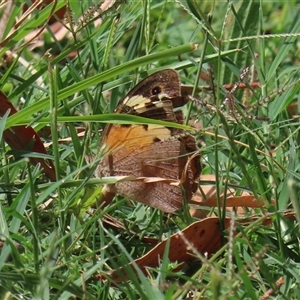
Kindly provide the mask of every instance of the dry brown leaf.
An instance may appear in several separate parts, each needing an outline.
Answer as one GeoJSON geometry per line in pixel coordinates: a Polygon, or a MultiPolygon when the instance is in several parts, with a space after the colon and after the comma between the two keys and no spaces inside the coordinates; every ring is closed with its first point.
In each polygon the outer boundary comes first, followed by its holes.
{"type": "MultiPolygon", "coordinates": [[[[38,153],[47,154],[46,150],[39,136],[32,127],[28,126],[15,126],[8,129],[4,130],[3,135],[5,142],[14,150],[29,150],[38,153]]],[[[46,176],[53,181],[57,180],[56,179],[54,166],[51,160],[45,160],[41,158],[30,158],[30,162],[34,165],[40,164],[46,176]]],[[[9,117],[17,112],[13,105],[9,101],[5,95],[0,91],[0,116],[3,116],[10,109],[9,117]]]]}
{"type": "MultiPolygon", "coordinates": [[[[194,223],[185,229],[180,233],[173,234],[170,238],[169,258],[171,262],[175,262],[182,263],[182,268],[185,263],[195,259],[189,248],[180,235],[184,235],[185,239],[191,242],[196,250],[201,254],[209,256],[221,248],[221,236],[219,218],[215,217],[211,217],[194,223]]],[[[146,274],[146,267],[157,267],[164,254],[167,241],[166,240],[157,245],[150,251],[142,257],[134,261],[142,271],[146,274]]],[[[96,277],[99,279],[104,279],[108,276],[112,278],[117,283],[128,279],[124,268],[111,271],[109,274],[101,274],[96,277]]],[[[228,228],[230,221],[228,217],[225,221],[225,227],[228,228]]],[[[131,262],[128,266],[133,268],[132,264],[131,262]]]]}
{"type": "Polygon", "coordinates": [[[291,103],[287,106],[287,110],[291,116],[295,119],[299,119],[300,117],[299,113],[297,112],[299,111],[298,108],[298,102],[293,102],[291,103]]]}
{"type": "MultiPolygon", "coordinates": [[[[222,234],[220,228],[219,218],[215,217],[210,217],[192,224],[180,232],[175,234],[170,237],[169,256],[169,260],[172,262],[182,263],[180,267],[182,269],[187,262],[195,260],[195,253],[199,253],[203,256],[210,256],[219,250],[222,245],[222,234]],[[192,252],[189,242],[194,247],[194,252],[192,252]],[[188,243],[185,242],[187,239],[188,243]]],[[[163,256],[165,251],[167,240],[164,240],[142,257],[134,261],[137,266],[141,269],[144,274],[147,274],[147,267],[155,268],[159,266],[159,263],[163,256]]],[[[100,274],[96,276],[97,279],[104,280],[109,277],[115,282],[120,282],[128,280],[126,272],[126,268],[130,267],[134,272],[133,262],[124,267],[113,270],[107,274],[100,274]]],[[[236,220],[236,223],[247,225],[252,223],[262,217],[256,217],[236,220]]],[[[265,226],[266,226],[272,223],[272,218],[274,214],[265,215],[265,219],[260,223],[265,226]]],[[[295,212],[287,212],[284,214],[284,218],[295,219],[295,212]]],[[[227,230],[229,228],[231,219],[226,217],[224,226],[227,230]]]]}
{"type": "MultiPolygon", "coordinates": [[[[212,174],[208,174],[210,175],[202,175],[201,177],[201,181],[213,182],[211,183],[213,184],[204,184],[200,185],[200,189],[197,190],[192,199],[191,203],[194,204],[209,206],[213,206],[216,207],[217,205],[217,190],[215,182],[217,181],[216,176],[212,174]]],[[[226,197],[224,198],[234,197],[236,191],[232,188],[228,188],[226,192],[226,197]]],[[[224,197],[224,190],[221,190],[220,197],[222,200],[224,197]]],[[[250,194],[246,192],[242,192],[241,196],[247,196],[250,194]]]]}
{"type": "MultiPolygon", "coordinates": [[[[255,198],[255,196],[249,194],[248,192],[242,191],[239,196],[235,196],[236,190],[232,188],[228,188],[224,196],[224,190],[221,190],[220,197],[220,201],[219,205],[223,205],[224,198],[226,202],[226,207],[228,211],[231,211],[233,207],[237,208],[236,212],[239,216],[244,214],[244,207],[251,208],[257,208],[261,207],[265,205],[264,198],[255,198]]],[[[217,190],[215,182],[217,181],[215,175],[201,175],[201,181],[211,181],[212,184],[201,185],[194,195],[190,203],[199,206],[214,207],[218,207],[217,194],[217,190]]],[[[205,218],[209,212],[207,210],[203,210],[198,208],[193,207],[189,210],[192,216],[198,218],[205,218]]]]}

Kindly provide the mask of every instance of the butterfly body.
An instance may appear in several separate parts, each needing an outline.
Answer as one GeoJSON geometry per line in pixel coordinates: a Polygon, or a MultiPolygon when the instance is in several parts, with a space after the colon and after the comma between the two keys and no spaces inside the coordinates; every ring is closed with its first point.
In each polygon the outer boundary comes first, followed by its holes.
{"type": "MultiPolygon", "coordinates": [[[[189,201],[192,195],[196,191],[201,170],[198,151],[194,138],[183,130],[159,125],[142,125],[134,124],[130,125],[108,124],[104,130],[103,137],[100,147],[103,152],[103,157],[95,173],[100,177],[111,176],[131,176],[138,179],[131,181],[121,181],[105,187],[109,191],[127,197],[167,212],[173,212],[183,207],[183,196],[189,201]]],[[[182,106],[185,102],[180,93],[180,84],[178,74],[171,69],[158,72],[146,78],[135,87],[128,94],[120,103],[115,111],[119,113],[125,113],[159,120],[182,123],[184,118],[181,111],[173,111],[175,107],[182,106]]]]}

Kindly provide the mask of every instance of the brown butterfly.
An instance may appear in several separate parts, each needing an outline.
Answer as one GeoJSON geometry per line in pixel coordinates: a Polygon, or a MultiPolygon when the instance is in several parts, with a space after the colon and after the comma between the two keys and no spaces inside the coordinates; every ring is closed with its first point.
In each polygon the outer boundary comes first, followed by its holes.
{"type": "MultiPolygon", "coordinates": [[[[199,152],[194,137],[183,130],[171,128],[160,125],[140,125],[134,124],[130,125],[108,124],[104,130],[100,150],[104,155],[96,170],[96,175],[100,177],[111,176],[132,176],[136,178],[151,178],[155,182],[135,181],[121,181],[114,184],[107,185],[103,188],[108,193],[121,195],[170,213],[182,208],[184,197],[188,202],[197,188],[201,169],[199,152]],[[177,186],[174,182],[178,182],[177,186]]],[[[119,104],[115,112],[135,115],[165,121],[183,123],[183,115],[181,109],[174,112],[174,108],[182,106],[187,102],[187,98],[181,94],[180,80],[176,71],[171,69],[167,69],[153,74],[143,80],[135,86],[119,104]]]]}

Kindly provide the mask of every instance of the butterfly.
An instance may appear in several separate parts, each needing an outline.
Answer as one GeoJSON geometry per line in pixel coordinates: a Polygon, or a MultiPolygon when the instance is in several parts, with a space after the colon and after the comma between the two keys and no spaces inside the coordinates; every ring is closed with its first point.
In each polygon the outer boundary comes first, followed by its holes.
{"type": "MultiPolygon", "coordinates": [[[[190,201],[193,194],[197,189],[201,170],[199,149],[193,136],[181,129],[177,129],[160,125],[118,124],[107,124],[103,132],[99,150],[103,156],[98,165],[95,172],[97,177],[114,176],[132,176],[136,178],[151,178],[150,183],[144,180],[120,181],[114,184],[108,184],[104,186],[104,190],[111,195],[118,194],[169,213],[173,213],[183,207],[183,200],[190,201]]],[[[117,113],[128,114],[183,124],[184,120],[182,111],[173,109],[183,106],[187,101],[186,97],[181,94],[181,84],[177,72],[172,69],[167,69],[155,73],[145,78],[132,89],[119,103],[115,111],[117,113]]]]}

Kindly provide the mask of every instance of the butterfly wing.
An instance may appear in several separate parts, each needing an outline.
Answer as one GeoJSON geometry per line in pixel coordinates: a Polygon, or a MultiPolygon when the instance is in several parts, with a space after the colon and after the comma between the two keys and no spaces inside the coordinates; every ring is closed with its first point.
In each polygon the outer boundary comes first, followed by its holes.
{"type": "MultiPolygon", "coordinates": [[[[126,142],[126,147],[121,144],[104,157],[99,166],[98,171],[102,176],[129,176],[149,178],[157,178],[158,182],[126,181],[116,183],[113,188],[116,193],[125,196],[130,196],[137,201],[162,210],[166,212],[173,212],[181,208],[183,204],[182,199],[182,192],[179,184],[182,184],[187,192],[186,197],[189,202],[192,194],[197,187],[197,183],[194,179],[190,167],[188,167],[187,176],[184,171],[188,159],[185,146],[181,141],[174,139],[158,140],[158,136],[163,137],[167,132],[165,127],[157,128],[148,128],[152,133],[148,135],[157,141],[154,142],[150,140],[141,139],[138,132],[145,130],[138,127],[127,129],[131,131],[137,131],[136,137],[131,141],[126,142]],[[184,180],[182,177],[184,173],[184,180]]],[[[130,136],[134,134],[133,132],[125,136],[130,136]]]]}
{"type": "MultiPolygon", "coordinates": [[[[179,77],[176,71],[171,69],[165,69],[167,70],[160,71],[153,74],[143,80],[129,92],[125,98],[121,100],[115,112],[122,113],[126,113],[130,114],[139,115],[145,112],[148,108],[161,101],[171,99],[173,108],[182,106],[187,103],[187,97],[181,97],[181,90],[179,77]]],[[[147,117],[152,118],[152,115],[149,113],[147,117]]]]}
{"type": "MultiPolygon", "coordinates": [[[[168,128],[160,125],[128,125],[108,124],[104,130],[102,142],[100,146],[104,150],[102,159],[96,171],[98,177],[109,176],[128,176],[150,178],[156,178],[156,182],[130,181],[119,182],[105,188],[126,197],[130,196],[137,201],[168,212],[173,212],[181,208],[183,204],[180,184],[184,187],[186,199],[189,201],[193,193],[197,188],[200,170],[199,156],[189,157],[192,152],[197,152],[197,147],[194,138],[179,129],[168,128]]],[[[180,94],[180,83],[178,75],[174,70],[165,70],[156,73],[146,78],[130,91],[117,107],[116,112],[137,115],[154,119],[180,123],[184,122],[181,110],[174,113],[173,108],[184,104],[180,94]]]]}

